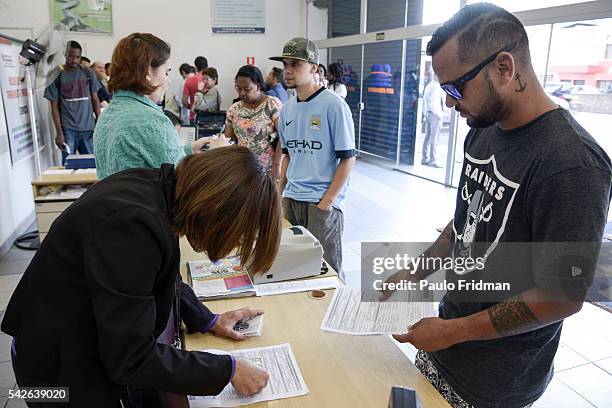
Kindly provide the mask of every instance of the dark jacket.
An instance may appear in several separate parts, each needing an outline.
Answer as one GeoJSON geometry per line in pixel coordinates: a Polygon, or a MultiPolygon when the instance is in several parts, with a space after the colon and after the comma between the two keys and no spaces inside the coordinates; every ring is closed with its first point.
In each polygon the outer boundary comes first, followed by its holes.
{"type": "Polygon", "coordinates": [[[98,79],[100,87],[97,92],[100,103],[104,101],[110,103],[112,99],[112,94],[109,93],[104,84],[100,79],[98,79]]]}
{"type": "Polygon", "coordinates": [[[25,378],[40,378],[40,384],[70,386],[70,406],[115,407],[125,385],[192,395],[211,395],[219,393],[229,381],[232,369],[231,357],[179,350],[155,342],[168,321],[179,277],[179,244],[169,222],[174,193],[174,174],[172,165],[163,165],[161,169],[132,169],[116,174],[94,185],[56,220],[26,271],[11,299],[2,322],[1,330],[15,338],[16,351],[15,370],[25,378]]]}

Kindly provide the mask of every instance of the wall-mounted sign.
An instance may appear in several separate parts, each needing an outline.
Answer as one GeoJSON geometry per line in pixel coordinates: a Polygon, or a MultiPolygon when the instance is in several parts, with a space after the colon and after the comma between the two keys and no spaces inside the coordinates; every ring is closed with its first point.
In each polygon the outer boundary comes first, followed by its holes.
{"type": "Polygon", "coordinates": [[[212,33],[244,33],[248,34],[255,33],[265,33],[265,0],[212,0],[212,33]]]}
{"type": "MultiPolygon", "coordinates": [[[[22,44],[0,37],[0,84],[2,101],[4,106],[4,112],[0,112],[5,118],[12,163],[14,165],[31,155],[34,150],[33,145],[27,87],[23,78],[23,70],[19,62],[19,54],[22,44]]],[[[39,124],[39,119],[37,122],[39,147],[43,146],[39,124]]],[[[37,111],[35,116],[40,117],[37,111]]],[[[0,131],[0,135],[6,132],[0,131]]]]}

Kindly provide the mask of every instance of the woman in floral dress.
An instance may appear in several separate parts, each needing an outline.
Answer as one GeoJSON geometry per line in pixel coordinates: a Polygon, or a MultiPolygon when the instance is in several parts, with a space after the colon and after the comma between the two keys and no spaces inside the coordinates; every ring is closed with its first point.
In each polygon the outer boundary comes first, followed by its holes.
{"type": "Polygon", "coordinates": [[[241,100],[231,105],[227,112],[227,123],[225,129],[225,136],[236,141],[238,145],[246,146],[258,156],[261,164],[272,177],[278,178],[280,174],[281,150],[278,141],[278,120],[282,104],[278,98],[265,95],[265,83],[262,73],[256,66],[246,65],[240,68],[235,78],[235,88],[241,100]]]}

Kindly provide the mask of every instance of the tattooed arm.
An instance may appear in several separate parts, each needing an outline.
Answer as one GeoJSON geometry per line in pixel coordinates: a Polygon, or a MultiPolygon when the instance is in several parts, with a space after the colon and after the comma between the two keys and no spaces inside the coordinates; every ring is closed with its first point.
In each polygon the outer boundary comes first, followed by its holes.
{"type": "Polygon", "coordinates": [[[475,331],[469,340],[484,340],[510,336],[534,330],[562,320],[581,310],[586,291],[567,292],[539,289],[531,289],[495,305],[484,311],[465,318],[470,330],[475,331]]]}
{"type": "Polygon", "coordinates": [[[416,347],[425,351],[435,351],[445,349],[461,342],[488,340],[515,335],[535,330],[559,321],[576,313],[581,309],[586,291],[567,292],[539,289],[531,289],[495,305],[483,311],[461,318],[445,320],[438,318],[431,318],[423,319],[408,329],[407,333],[392,336],[400,342],[410,342],[416,347]]]}

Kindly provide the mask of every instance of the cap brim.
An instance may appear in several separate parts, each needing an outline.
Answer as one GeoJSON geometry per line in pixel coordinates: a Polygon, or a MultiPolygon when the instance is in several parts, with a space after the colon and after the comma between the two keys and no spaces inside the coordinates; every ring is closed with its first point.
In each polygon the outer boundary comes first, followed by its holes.
{"type": "Polygon", "coordinates": [[[291,59],[303,61],[311,63],[315,63],[306,59],[294,57],[292,57],[284,56],[286,57],[280,56],[276,57],[269,57],[269,60],[279,61],[281,62],[285,59],[291,59]]]}

